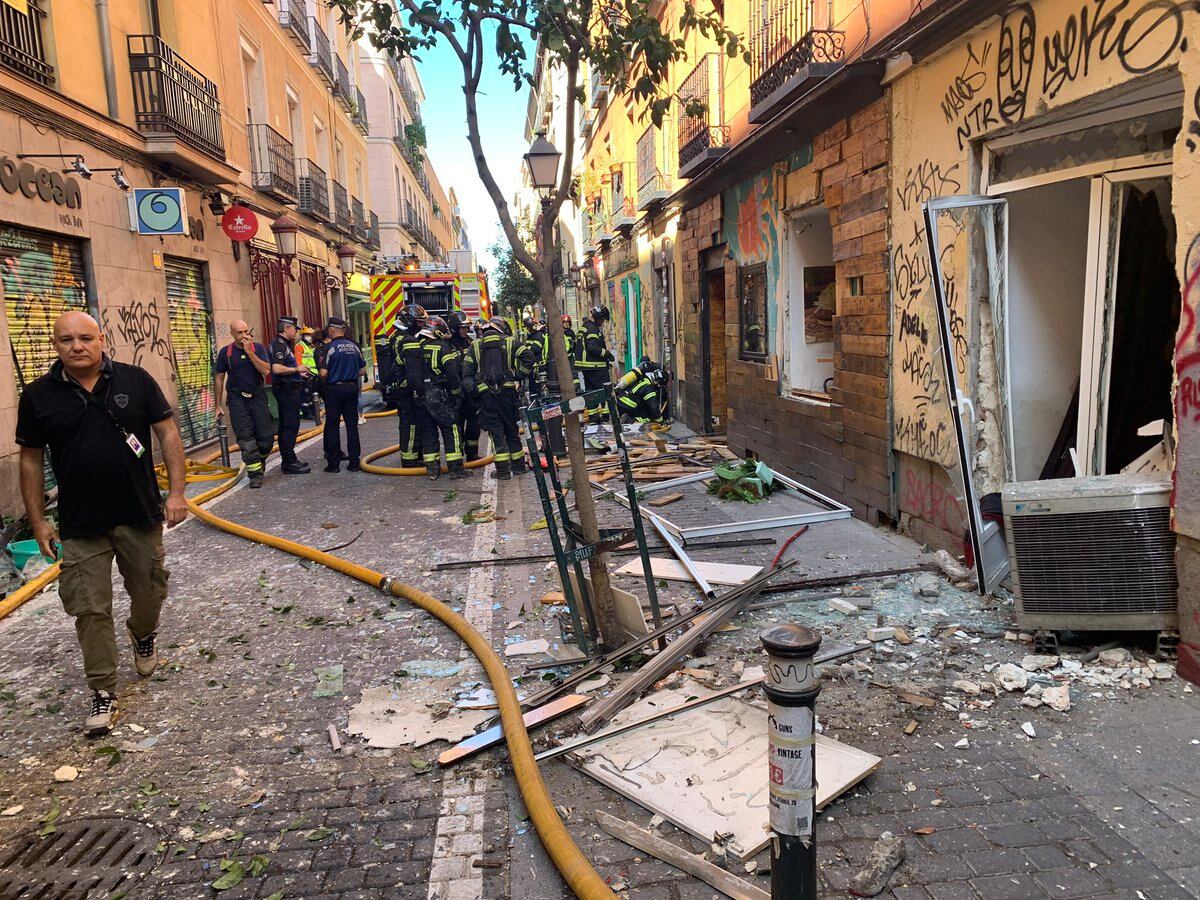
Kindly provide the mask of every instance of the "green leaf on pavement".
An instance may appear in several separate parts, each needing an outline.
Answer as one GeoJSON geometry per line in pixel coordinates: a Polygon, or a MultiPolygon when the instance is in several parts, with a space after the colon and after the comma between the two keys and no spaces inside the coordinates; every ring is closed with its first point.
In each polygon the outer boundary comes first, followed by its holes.
{"type": "Polygon", "coordinates": [[[263,854],[257,854],[251,858],[248,870],[248,874],[252,877],[258,877],[267,869],[270,861],[270,857],[263,854]]]}
{"type": "Polygon", "coordinates": [[[240,862],[233,860],[221,860],[220,867],[224,874],[214,881],[211,885],[212,889],[219,891],[227,890],[236,886],[242,882],[245,876],[245,870],[240,862]]]}
{"type": "Polygon", "coordinates": [[[108,755],[108,761],[107,768],[111,768],[121,760],[122,756],[121,752],[117,748],[110,746],[106,746],[95,749],[95,755],[108,755]]]}
{"type": "Polygon", "coordinates": [[[43,823],[43,828],[39,830],[38,836],[44,838],[56,832],[56,822],[61,814],[61,802],[56,799],[54,805],[40,821],[43,823]]]}
{"type": "Polygon", "coordinates": [[[139,792],[148,797],[152,797],[162,793],[161,789],[156,788],[154,782],[149,780],[144,780],[139,785],[139,792]]]}
{"type": "Polygon", "coordinates": [[[430,763],[419,757],[414,756],[410,758],[410,763],[415,771],[420,774],[428,773],[432,767],[430,763]]]}
{"type": "Polygon", "coordinates": [[[309,841],[321,841],[337,832],[333,829],[322,826],[305,833],[305,839],[309,841]]]}
{"type": "Polygon", "coordinates": [[[265,900],[283,900],[284,895],[282,891],[278,891],[265,898],[265,900]]]}

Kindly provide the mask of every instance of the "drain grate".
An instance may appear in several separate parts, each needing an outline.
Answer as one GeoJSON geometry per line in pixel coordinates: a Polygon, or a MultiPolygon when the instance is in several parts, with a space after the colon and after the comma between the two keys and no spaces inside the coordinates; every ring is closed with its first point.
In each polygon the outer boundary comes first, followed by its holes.
{"type": "Polygon", "coordinates": [[[82,819],[61,823],[55,833],[42,839],[34,829],[18,835],[0,846],[0,900],[46,900],[64,898],[106,897],[128,887],[157,864],[160,854],[155,850],[159,838],[149,826],[127,819],[107,817],[82,819]]]}

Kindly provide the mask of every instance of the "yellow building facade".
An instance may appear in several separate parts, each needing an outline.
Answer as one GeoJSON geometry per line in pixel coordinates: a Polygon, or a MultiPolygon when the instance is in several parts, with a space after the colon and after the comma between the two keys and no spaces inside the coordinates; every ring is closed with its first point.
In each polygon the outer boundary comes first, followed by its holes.
{"type": "Polygon", "coordinates": [[[0,344],[10,348],[0,365],[0,511],[16,511],[15,407],[23,386],[45,372],[54,356],[49,341],[52,322],[66,308],[89,310],[100,321],[116,359],[147,367],[175,403],[186,443],[196,447],[215,435],[212,358],[227,340],[230,319],[246,318],[260,339],[270,339],[278,314],[294,314],[313,326],[346,307],[344,267],[378,247],[378,227],[367,202],[366,105],[355,81],[357,48],[329,11],[309,0],[278,0],[273,6],[250,0],[212,4],[189,0],[28,0],[28,4],[0,1],[0,187],[0,276],[4,297],[0,344]],[[258,227],[250,239],[234,242],[222,231],[222,216],[234,203],[249,208],[258,227]],[[283,258],[271,225],[286,213],[298,226],[295,258],[283,258]]]}

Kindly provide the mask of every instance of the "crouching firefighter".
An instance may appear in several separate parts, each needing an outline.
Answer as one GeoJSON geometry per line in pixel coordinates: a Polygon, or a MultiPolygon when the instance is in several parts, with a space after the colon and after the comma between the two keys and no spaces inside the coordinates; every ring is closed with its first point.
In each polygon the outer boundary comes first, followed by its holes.
{"type": "MultiPolygon", "coordinates": [[[[611,316],[608,309],[602,306],[595,306],[581,328],[576,347],[576,364],[583,377],[584,391],[593,391],[603,387],[610,382],[610,365],[614,358],[608,349],[603,331],[603,323],[610,320],[611,316]]],[[[590,421],[594,423],[603,420],[605,407],[593,401],[587,410],[590,421]]]]}
{"type": "Polygon", "coordinates": [[[518,426],[519,392],[522,380],[533,370],[535,363],[533,351],[528,345],[518,345],[508,322],[499,316],[489,320],[481,338],[475,341],[467,351],[463,367],[466,390],[476,394],[479,399],[481,424],[491,438],[496,476],[500,479],[509,479],[513,473],[519,475],[527,471],[518,426]]]}
{"type": "Polygon", "coordinates": [[[399,443],[402,467],[411,468],[418,466],[420,458],[415,414],[414,387],[407,377],[409,367],[419,365],[423,354],[421,332],[429,319],[424,308],[415,304],[407,304],[400,311],[393,323],[394,332],[390,342],[392,355],[393,391],[399,426],[399,443]]]}
{"type": "Polygon", "coordinates": [[[421,353],[411,368],[406,365],[406,377],[413,390],[416,427],[422,458],[430,479],[435,480],[441,477],[441,455],[444,448],[447,467],[453,480],[470,476],[464,467],[462,443],[458,427],[459,399],[461,392],[460,360],[449,343],[450,331],[441,316],[428,317],[425,327],[419,332],[421,353]]]}
{"type": "MultiPolygon", "coordinates": [[[[458,425],[463,442],[465,462],[471,462],[479,458],[479,445],[481,432],[479,403],[478,396],[472,396],[464,390],[461,395],[458,421],[458,425]]],[[[448,318],[451,346],[458,353],[460,366],[473,342],[471,318],[464,312],[456,309],[448,318]]]]}
{"type": "Polygon", "coordinates": [[[623,419],[661,429],[669,427],[665,389],[670,377],[667,371],[647,357],[643,357],[637,366],[621,378],[615,386],[617,403],[623,419]]]}

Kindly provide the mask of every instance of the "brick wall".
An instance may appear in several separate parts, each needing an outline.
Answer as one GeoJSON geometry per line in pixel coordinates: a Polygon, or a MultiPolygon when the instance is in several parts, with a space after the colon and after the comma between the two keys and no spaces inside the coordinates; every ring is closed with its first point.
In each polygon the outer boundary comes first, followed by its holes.
{"type": "MultiPolygon", "coordinates": [[[[780,397],[780,387],[767,366],[738,360],[736,262],[726,261],[726,351],[729,441],[737,451],[753,453],[770,464],[847,503],[859,517],[875,523],[892,508],[888,365],[889,327],[887,259],[887,210],[889,137],[886,102],[881,100],[845,119],[815,139],[813,165],[833,229],[838,309],[835,318],[835,372],[829,406],[780,397]]],[[[684,300],[681,334],[690,377],[682,387],[684,422],[695,429],[703,402],[699,377],[699,324],[692,303],[698,304],[702,272],[701,253],[712,244],[712,232],[719,228],[719,197],[680,216],[682,269],[680,287],[684,300]]]]}

